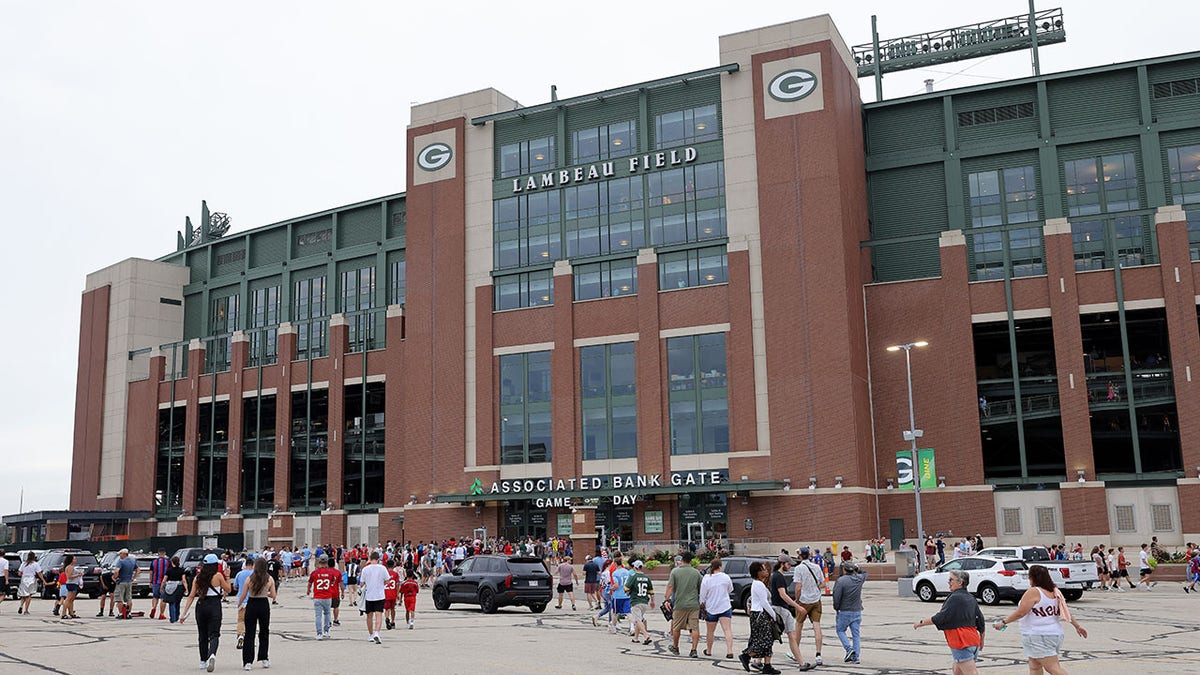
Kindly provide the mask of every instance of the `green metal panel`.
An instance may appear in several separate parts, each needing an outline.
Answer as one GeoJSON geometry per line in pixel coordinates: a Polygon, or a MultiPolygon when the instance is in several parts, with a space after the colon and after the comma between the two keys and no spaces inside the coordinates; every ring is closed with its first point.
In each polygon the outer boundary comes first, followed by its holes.
{"type": "Polygon", "coordinates": [[[320,253],[332,252],[333,244],[331,237],[334,218],[330,215],[294,224],[293,229],[295,243],[293,255],[296,259],[320,253]],[[320,236],[327,230],[331,232],[329,237],[320,236]]]}
{"type": "Polygon", "coordinates": [[[282,263],[287,259],[288,252],[287,227],[283,226],[276,229],[253,234],[250,238],[250,268],[282,263]]]}
{"type": "Polygon", "coordinates": [[[1036,137],[1038,130],[1038,118],[1036,112],[1036,88],[1031,84],[1006,89],[983,91],[953,97],[955,121],[960,146],[989,141],[1002,137],[1023,136],[1036,137]]]}
{"type": "Polygon", "coordinates": [[[209,279],[209,259],[210,251],[208,247],[200,247],[187,251],[187,263],[190,268],[190,283],[197,283],[209,279]]]}
{"type": "Polygon", "coordinates": [[[875,172],[868,177],[871,206],[872,238],[876,240],[925,233],[938,233],[948,228],[944,165],[939,163],[875,172]]]}
{"type": "Polygon", "coordinates": [[[246,246],[245,239],[240,237],[231,241],[225,241],[215,244],[213,248],[214,264],[213,276],[218,277],[230,274],[235,274],[244,270],[246,265],[246,246]]]}
{"type": "Polygon", "coordinates": [[[204,318],[206,311],[203,292],[184,296],[184,332],[183,336],[185,340],[202,337],[206,334],[204,327],[204,318]]]}
{"type": "Polygon", "coordinates": [[[871,110],[866,117],[868,153],[877,154],[929,148],[944,149],[945,144],[943,106],[940,98],[919,101],[903,106],[871,110]]]}
{"type": "Polygon", "coordinates": [[[638,92],[631,92],[619,96],[580,103],[565,109],[568,137],[568,141],[571,132],[607,124],[629,120],[637,120],[639,109],[638,92]]]}
{"type": "MultiPolygon", "coordinates": [[[[336,271],[339,276],[343,273],[348,271],[360,269],[366,267],[374,267],[377,259],[372,255],[371,257],[364,257],[340,261],[336,263],[336,271]]],[[[380,282],[377,276],[376,282],[377,286],[380,282]]],[[[340,294],[340,287],[338,291],[340,294]]]]}
{"type": "Polygon", "coordinates": [[[371,205],[338,213],[338,229],[339,247],[350,246],[369,243],[377,241],[381,238],[381,213],[379,205],[371,205]]]}
{"type": "MultiPolygon", "coordinates": [[[[290,280],[292,284],[309,279],[327,275],[330,267],[326,264],[318,264],[312,267],[292,270],[290,280]]],[[[326,289],[327,297],[330,297],[334,289],[327,281],[326,289]]]]}
{"type": "Polygon", "coordinates": [[[1200,114],[1200,59],[1179,62],[1159,64],[1148,68],[1148,77],[1150,84],[1150,96],[1152,113],[1156,118],[1161,117],[1167,119],[1189,116],[1194,117],[1200,114]]]}
{"type": "Polygon", "coordinates": [[[940,251],[937,236],[930,235],[928,239],[877,244],[872,247],[874,278],[876,282],[885,282],[933,277],[940,276],[940,251]]]}
{"type": "Polygon", "coordinates": [[[388,202],[387,209],[387,236],[389,239],[406,237],[406,219],[405,202],[402,198],[388,202]]]}
{"type": "MultiPolygon", "coordinates": [[[[281,274],[250,280],[248,284],[248,291],[251,293],[258,290],[275,286],[281,286],[282,282],[281,274]]],[[[245,310],[249,311],[249,305],[248,303],[245,310]]]]}
{"type": "Polygon", "coordinates": [[[1140,119],[1139,98],[1136,69],[1126,69],[1117,71],[1055,81],[1048,83],[1049,109],[1052,127],[1058,129],[1124,122],[1138,123],[1140,119]]]}
{"type": "MultiPolygon", "coordinates": [[[[556,135],[557,129],[557,110],[552,109],[533,114],[523,118],[500,120],[495,123],[494,142],[497,151],[504,145],[556,135]]],[[[497,154],[497,175],[498,171],[498,152],[497,154]]]]}

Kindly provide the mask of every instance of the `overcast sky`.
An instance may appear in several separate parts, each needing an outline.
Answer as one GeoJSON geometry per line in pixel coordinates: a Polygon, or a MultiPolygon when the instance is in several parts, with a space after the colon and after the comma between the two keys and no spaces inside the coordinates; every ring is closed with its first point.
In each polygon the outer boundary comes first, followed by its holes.
{"type": "MultiPolygon", "coordinates": [[[[0,334],[4,386],[0,388],[0,514],[16,513],[22,486],[25,510],[67,508],[81,292],[86,274],[129,257],[156,258],[173,251],[186,215],[198,223],[200,199],[231,216],[234,231],[405,190],[404,140],[411,105],[492,86],[526,105],[546,102],[553,83],[562,98],[719,65],[718,36],[829,12],[849,45],[870,42],[870,13],[876,12],[883,39],[1024,13],[1027,2],[974,3],[660,1],[544,2],[243,2],[0,1],[0,217],[6,243],[0,250],[0,292],[7,324],[0,334]]],[[[1200,2],[1063,1],[1038,7],[1064,6],[1068,42],[1041,50],[1044,73],[1196,50],[1200,2]]],[[[1023,52],[886,77],[886,99],[920,92],[925,78],[946,89],[1030,75],[1030,56],[1023,52]]],[[[860,82],[867,100],[875,95],[869,78],[860,82]]]]}

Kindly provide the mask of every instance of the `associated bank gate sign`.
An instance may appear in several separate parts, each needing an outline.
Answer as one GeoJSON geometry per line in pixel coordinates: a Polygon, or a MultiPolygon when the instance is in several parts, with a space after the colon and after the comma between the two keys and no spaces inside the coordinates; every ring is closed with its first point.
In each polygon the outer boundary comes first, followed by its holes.
{"type": "Polygon", "coordinates": [[[624,490],[632,493],[651,492],[658,488],[671,487],[695,487],[719,485],[728,482],[727,470],[695,471],[673,472],[665,476],[661,474],[619,474],[608,476],[590,476],[563,478],[514,479],[496,481],[488,488],[478,479],[470,486],[470,495],[489,496],[498,495],[506,497],[524,498],[543,497],[562,492],[583,493],[607,490],[624,490]]]}

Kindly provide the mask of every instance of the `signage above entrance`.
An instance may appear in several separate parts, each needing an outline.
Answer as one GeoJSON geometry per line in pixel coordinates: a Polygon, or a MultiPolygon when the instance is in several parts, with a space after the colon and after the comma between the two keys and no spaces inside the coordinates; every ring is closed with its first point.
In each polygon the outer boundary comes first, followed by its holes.
{"type": "Polygon", "coordinates": [[[612,160],[525,176],[512,179],[512,194],[563,187],[600,179],[621,177],[694,163],[699,156],[696,147],[689,146],[684,148],[632,156],[618,160],[612,160]]]}
{"type": "Polygon", "coordinates": [[[487,490],[477,478],[470,486],[471,495],[514,497],[546,497],[558,492],[590,492],[604,490],[618,490],[633,493],[653,493],[656,488],[718,485],[728,482],[727,471],[695,471],[673,472],[665,476],[659,473],[649,474],[619,474],[608,476],[588,476],[565,478],[512,479],[493,482],[487,490]]]}

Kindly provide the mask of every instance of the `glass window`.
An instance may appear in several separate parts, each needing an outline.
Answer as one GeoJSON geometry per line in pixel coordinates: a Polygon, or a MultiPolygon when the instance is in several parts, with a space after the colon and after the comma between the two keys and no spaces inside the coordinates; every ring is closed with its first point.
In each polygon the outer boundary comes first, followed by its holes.
{"type": "Polygon", "coordinates": [[[659,261],[659,290],[666,290],[724,283],[728,282],[727,267],[727,255],[724,246],[695,249],[661,254],[657,257],[659,261]]]}
{"type": "Polygon", "coordinates": [[[376,321],[380,316],[370,311],[375,305],[375,270],[373,266],[342,271],[340,278],[340,294],[339,305],[348,324],[348,352],[359,352],[376,348],[376,321]]]}
{"type": "Polygon", "coordinates": [[[638,176],[593,184],[564,188],[566,255],[572,258],[584,257],[636,250],[644,245],[643,201],[642,178],[638,176]]]}
{"type": "Polygon", "coordinates": [[[251,306],[249,332],[249,365],[254,366],[273,364],[277,362],[277,349],[278,327],[280,320],[280,285],[273,285],[251,291],[251,306]]]}
{"type": "Polygon", "coordinates": [[[155,483],[155,512],[162,515],[179,514],[182,509],[184,454],[186,440],[186,406],[178,406],[158,410],[158,436],[155,483]]]}
{"type": "Polygon", "coordinates": [[[274,507],[274,476],[275,466],[276,416],[277,408],[275,394],[243,398],[243,436],[242,487],[241,507],[243,512],[268,512],[274,507]]]}
{"type": "Polygon", "coordinates": [[[384,487],[385,409],[385,385],[382,381],[346,386],[343,424],[345,431],[343,484],[341,501],[344,507],[360,509],[382,504],[384,487]]]}
{"type": "Polygon", "coordinates": [[[575,301],[635,294],[637,291],[636,259],[626,259],[574,266],[575,284],[575,301]]]}
{"type": "Polygon", "coordinates": [[[1032,222],[1038,220],[1038,203],[1034,166],[1027,166],[1001,170],[972,173],[968,176],[970,218],[973,228],[1014,223],[1032,222]]]}
{"type": "Polygon", "coordinates": [[[500,445],[501,463],[509,464],[550,462],[552,449],[551,422],[550,351],[499,356],[500,378],[500,445]]]}
{"type": "Polygon", "coordinates": [[[1141,205],[1138,189],[1138,176],[1135,155],[1129,152],[1068,161],[1064,163],[1068,211],[1070,216],[1083,216],[1139,209],[1141,205]]]}
{"type": "Polygon", "coordinates": [[[290,457],[291,468],[290,479],[290,508],[295,511],[315,512],[319,510],[327,498],[326,485],[328,450],[328,419],[329,398],[327,389],[314,389],[310,391],[298,391],[292,393],[290,457]]]}
{"type": "Polygon", "coordinates": [[[406,297],[406,251],[400,251],[390,255],[388,282],[388,305],[404,305],[406,297]]]}
{"type": "Polygon", "coordinates": [[[679,145],[685,145],[718,139],[721,136],[716,103],[694,108],[657,115],[655,119],[655,149],[661,149],[679,145]]]}
{"type": "Polygon", "coordinates": [[[555,140],[553,136],[545,137],[501,146],[500,153],[500,177],[503,178],[552,169],[555,165],[555,140]]]}
{"type": "Polygon", "coordinates": [[[494,265],[495,269],[545,264],[557,260],[560,256],[560,190],[551,190],[494,201],[494,265]]]}
{"type": "Polygon", "coordinates": [[[216,372],[229,370],[231,362],[232,333],[238,329],[240,296],[235,293],[213,298],[210,303],[210,320],[209,333],[214,339],[206,340],[206,372],[216,372]]]}
{"type": "Polygon", "coordinates": [[[1176,205],[1187,205],[1200,204],[1200,144],[1167,149],[1168,162],[1172,203],[1176,205]]]}
{"type": "Polygon", "coordinates": [[[723,162],[714,162],[651,173],[647,177],[647,207],[650,227],[651,243],[655,245],[674,244],[724,237],[726,233],[723,162]]]}
{"type": "Polygon", "coordinates": [[[727,399],[726,338],[724,332],[667,339],[670,412],[671,454],[697,454],[729,451],[729,431],[727,399]]]}
{"type": "Polygon", "coordinates": [[[494,279],[495,311],[553,304],[552,271],[544,271],[532,272],[501,276],[494,279]]]}
{"type": "Polygon", "coordinates": [[[326,304],[326,280],[324,276],[319,276],[294,282],[292,321],[297,329],[297,359],[318,358],[326,355],[328,340],[328,316],[326,304]]]}
{"type": "Polygon", "coordinates": [[[634,363],[634,342],[605,345],[597,345],[580,348],[582,417],[585,460],[637,457],[637,442],[634,363]]]}
{"type": "Polygon", "coordinates": [[[227,464],[229,409],[229,401],[219,401],[215,403],[201,403],[198,407],[198,420],[199,443],[197,456],[196,495],[195,509],[197,514],[206,514],[221,513],[225,507],[227,464]]]}
{"type": "Polygon", "coordinates": [[[637,120],[628,120],[572,132],[572,163],[582,163],[621,157],[635,153],[637,149],[637,120]]]}

